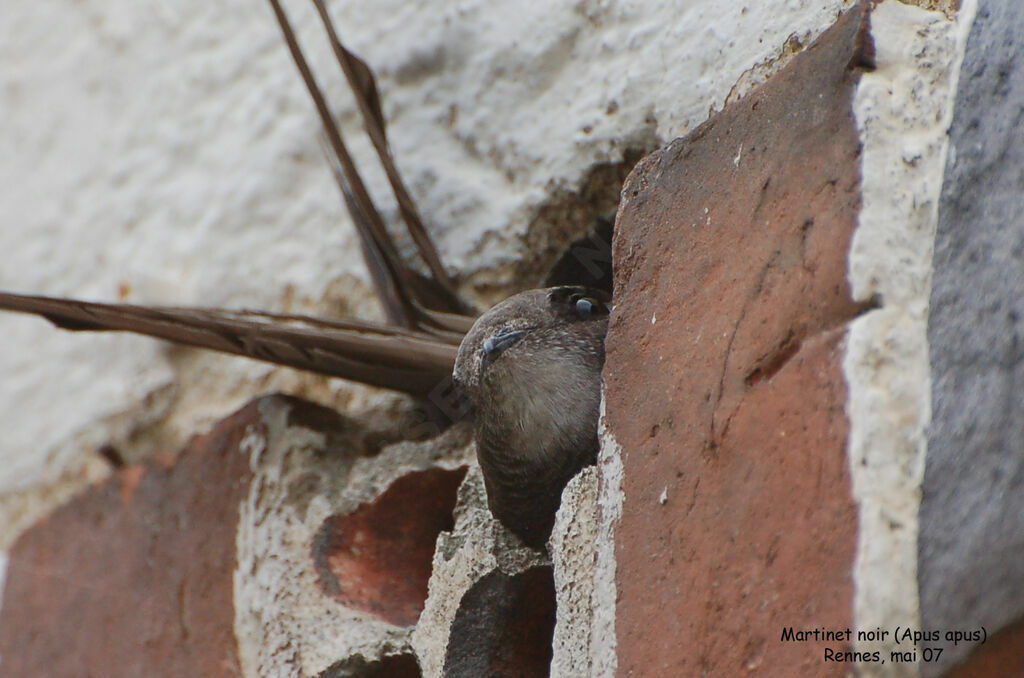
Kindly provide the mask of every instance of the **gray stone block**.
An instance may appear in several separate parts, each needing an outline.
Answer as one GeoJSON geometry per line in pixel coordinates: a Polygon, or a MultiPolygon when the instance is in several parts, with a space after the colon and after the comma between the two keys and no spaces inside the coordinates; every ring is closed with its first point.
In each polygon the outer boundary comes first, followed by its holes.
{"type": "MultiPolygon", "coordinates": [[[[940,207],[928,334],[932,375],[932,409],[921,511],[919,569],[922,627],[942,631],[986,627],[989,634],[1024,616],[1024,430],[1024,360],[1024,79],[1024,5],[1014,0],[981,0],[967,45],[951,132],[951,145],[940,207]]],[[[940,663],[923,667],[923,675],[936,675],[970,653],[970,646],[947,646],[940,663]]]]}

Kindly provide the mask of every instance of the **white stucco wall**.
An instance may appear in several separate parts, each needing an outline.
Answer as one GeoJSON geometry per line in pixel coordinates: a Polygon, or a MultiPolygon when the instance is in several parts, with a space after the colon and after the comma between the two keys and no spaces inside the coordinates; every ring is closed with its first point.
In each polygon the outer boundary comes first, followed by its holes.
{"type": "MultiPolygon", "coordinates": [[[[955,18],[891,0],[880,4],[871,14],[871,34],[876,53],[876,69],[862,76],[853,103],[862,146],[862,205],[849,256],[849,281],[854,299],[864,302],[874,297],[880,306],[850,322],[843,367],[849,391],[847,409],[850,425],[848,459],[860,524],[854,574],[857,585],[853,603],[856,628],[921,628],[918,576],[919,510],[927,449],[927,428],[931,419],[929,350],[927,338],[933,267],[932,257],[948,148],[948,134],[967,37],[977,8],[976,0],[964,0],[955,18]]],[[[909,663],[883,666],[864,663],[857,668],[866,676],[918,676],[919,666],[909,663]]],[[[859,641],[854,649],[889,656],[890,651],[904,649],[891,639],[880,642],[859,641]]]]}
{"type": "MultiPolygon", "coordinates": [[[[5,7],[0,40],[0,289],[142,303],[223,305],[329,313],[346,304],[355,312],[372,313],[357,243],[318,147],[316,120],[266,4],[261,2],[15,0],[5,7]]],[[[593,163],[614,161],[626,146],[667,142],[700,124],[740,83],[758,79],[794,34],[804,44],[829,25],[848,0],[763,0],[758,2],[593,0],[496,4],[479,0],[442,0],[426,3],[379,0],[331,4],[344,40],[377,71],[396,157],[452,271],[489,271],[515,252],[515,240],[554,189],[576,186],[593,163]]],[[[184,436],[266,390],[281,388],[343,406],[352,392],[347,385],[245,361],[171,349],[148,339],[63,333],[34,318],[0,315],[0,545],[8,543],[18,528],[105,466],[89,451],[112,438],[131,455],[176,448],[184,436]]],[[[355,117],[307,2],[287,3],[350,134],[356,135],[355,117]]],[[[366,157],[367,145],[354,143],[358,156],[366,157]]]]}

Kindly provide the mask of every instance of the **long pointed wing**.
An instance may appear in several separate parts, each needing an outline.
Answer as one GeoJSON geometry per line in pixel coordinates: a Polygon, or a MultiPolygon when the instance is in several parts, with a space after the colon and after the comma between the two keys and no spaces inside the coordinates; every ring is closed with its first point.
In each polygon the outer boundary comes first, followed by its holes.
{"type": "Polygon", "coordinates": [[[342,44],[323,0],[313,0],[329,39],[332,49],[352,91],[363,118],[366,131],[375,149],[386,174],[404,221],[421,257],[430,271],[440,309],[448,311],[463,312],[469,310],[457,295],[453,282],[445,270],[438,253],[422,221],[417,208],[402,179],[389,150],[386,134],[386,127],[381,108],[379,92],[373,72],[365,63],[342,44]]]}
{"type": "Polygon", "coordinates": [[[279,1],[269,0],[293,59],[315,105],[327,138],[332,168],[363,243],[364,257],[391,322],[401,327],[263,313],[99,303],[0,292],[0,309],[39,315],[67,330],[124,331],[143,334],[182,344],[215,350],[424,396],[449,378],[459,342],[474,320],[464,313],[468,307],[458,298],[389,153],[375,79],[368,66],[342,46],[323,4],[316,3],[332,46],[364,115],[367,131],[376,148],[410,232],[431,274],[426,278],[404,263],[349,153],[279,1]]]}
{"type": "Polygon", "coordinates": [[[427,395],[450,376],[459,344],[414,331],[355,321],[326,321],[310,317],[215,309],[197,309],[102,303],[0,292],[0,309],[42,316],[57,326],[71,331],[125,331],[163,339],[177,343],[224,352],[422,396],[427,395]]]}
{"type": "Polygon", "coordinates": [[[318,113],[330,151],[332,168],[344,196],[346,206],[362,238],[366,262],[391,322],[412,329],[419,329],[429,333],[457,331],[465,322],[447,318],[457,315],[467,307],[456,296],[413,206],[411,198],[404,189],[386,150],[382,124],[376,125],[374,121],[382,122],[375,83],[368,67],[341,46],[326,14],[322,14],[334,47],[344,66],[354,69],[350,82],[361,109],[366,108],[368,132],[377,147],[411,233],[432,272],[435,266],[443,276],[416,280],[415,272],[402,260],[344,142],[340,131],[299,44],[293,28],[279,0],[269,0],[289,51],[318,113]],[[431,287],[431,297],[442,302],[444,315],[439,316],[425,307],[421,290],[424,285],[431,287]],[[366,89],[372,85],[372,96],[366,89]]]}

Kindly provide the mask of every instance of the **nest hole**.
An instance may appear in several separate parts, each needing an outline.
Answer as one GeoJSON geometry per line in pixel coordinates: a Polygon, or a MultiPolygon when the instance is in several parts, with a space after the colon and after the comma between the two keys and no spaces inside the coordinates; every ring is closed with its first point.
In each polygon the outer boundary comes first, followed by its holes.
{"type": "Polygon", "coordinates": [[[457,491],[467,471],[466,466],[453,470],[435,468],[407,474],[397,479],[378,497],[343,515],[336,514],[325,520],[314,539],[313,559],[321,588],[344,605],[370,614],[397,626],[410,626],[416,623],[426,601],[436,540],[440,532],[453,530],[453,512],[457,498],[457,491]]]}
{"type": "Polygon", "coordinates": [[[495,570],[479,579],[464,595],[451,627],[444,667],[445,678],[476,678],[480,676],[502,676],[541,677],[549,675],[552,656],[552,640],[555,623],[555,590],[551,565],[532,567],[514,576],[495,570]]]}

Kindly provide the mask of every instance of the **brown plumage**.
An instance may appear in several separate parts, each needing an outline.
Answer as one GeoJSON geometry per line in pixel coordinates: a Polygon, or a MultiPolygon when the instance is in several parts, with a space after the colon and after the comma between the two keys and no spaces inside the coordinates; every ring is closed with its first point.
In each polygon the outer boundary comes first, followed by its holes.
{"type": "Polygon", "coordinates": [[[526,291],[505,300],[480,317],[461,343],[453,374],[456,384],[472,403],[477,454],[483,472],[490,508],[495,517],[531,547],[542,548],[550,534],[565,484],[583,467],[594,462],[597,449],[597,428],[605,336],[609,319],[605,293],[581,287],[556,287],[526,291]]]}
{"type": "MultiPolygon", "coordinates": [[[[428,395],[450,372],[456,353],[457,334],[440,330],[431,333],[352,320],[328,320],[302,316],[203,308],[184,308],[113,304],[0,292],[0,309],[43,316],[62,329],[81,331],[124,331],[151,336],[176,343],[229,353],[423,396],[428,395]]],[[[468,318],[458,318],[468,325],[468,318]]]]}

